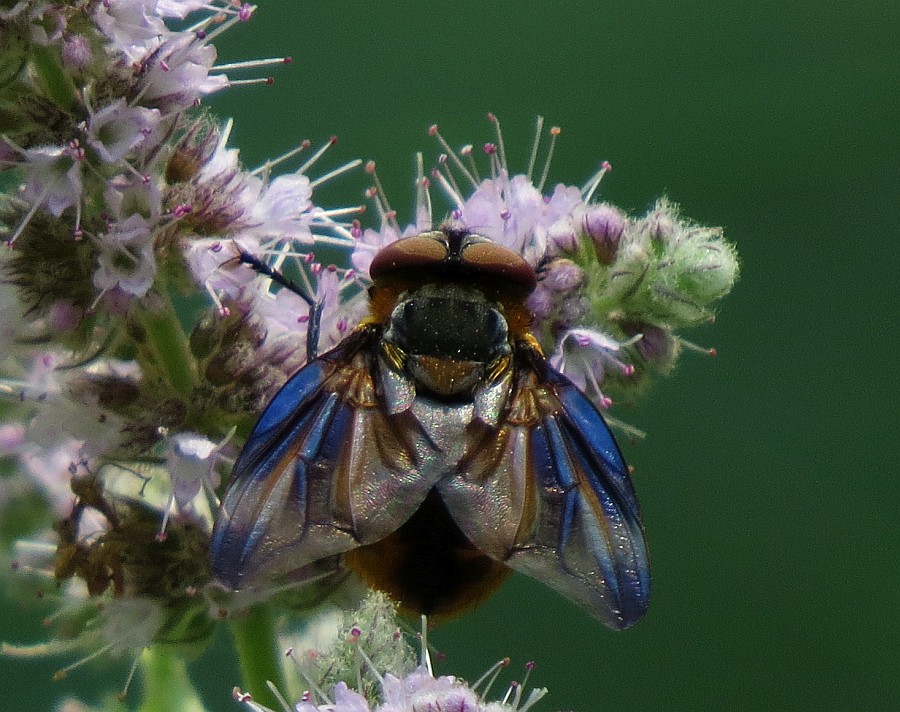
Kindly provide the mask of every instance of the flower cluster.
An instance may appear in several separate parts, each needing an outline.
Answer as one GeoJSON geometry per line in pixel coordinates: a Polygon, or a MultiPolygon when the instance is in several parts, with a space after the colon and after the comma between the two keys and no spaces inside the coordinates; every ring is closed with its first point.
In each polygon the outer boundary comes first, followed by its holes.
{"type": "Polygon", "coordinates": [[[544,121],[539,118],[526,172],[511,174],[498,119],[491,113],[487,117],[496,129],[496,141],[483,144],[488,176],[482,179],[471,143],[454,151],[435,125],[428,131],[444,148],[429,178],[420,171],[415,221],[401,229],[378,183],[371,192],[382,220],[381,228],[354,231],[353,267],[364,274],[375,253],[390,241],[436,227],[429,187],[435,183],[451,206],[444,224],[483,235],[522,255],[537,270],[538,284],[528,303],[534,319],[533,331],[553,363],[605,409],[613,404],[605,389],[627,392],[642,384],[651,373],[667,373],[674,365],[681,346],[697,348],[677,335],[678,330],[710,320],[714,303],[730,291],[739,274],[735,249],[723,239],[721,228],[702,227],[682,218],[676,205],[663,198],[643,217],[632,218],[613,205],[593,200],[603,177],[612,169],[607,161],[580,187],[558,183],[550,189],[545,188],[559,128],[550,128],[550,144],[539,179],[535,177],[544,121]]]}
{"type": "MultiPolygon", "coordinates": [[[[288,649],[286,657],[293,662],[304,688],[297,703],[291,707],[279,691],[278,697],[284,709],[294,709],[298,712],[439,712],[444,709],[465,712],[526,712],[546,694],[547,689],[534,689],[523,701],[523,696],[533,663],[526,665],[525,681],[512,683],[502,701],[487,701],[490,689],[499,672],[509,664],[508,658],[499,662],[471,686],[452,676],[434,676],[423,629],[421,661],[416,665],[414,652],[397,626],[395,606],[381,593],[369,594],[357,610],[327,620],[330,626],[316,635],[316,641],[304,640],[302,644],[288,649]]],[[[235,688],[234,698],[256,712],[273,712],[270,708],[255,701],[252,695],[235,688]]]]}
{"type": "MultiPolygon", "coordinates": [[[[231,122],[218,123],[200,105],[214,91],[272,80],[231,78],[240,70],[290,63],[289,57],[219,64],[213,39],[252,18],[255,7],[230,0],[82,0],[64,3],[23,0],[1,8],[0,169],[16,189],[0,197],[0,236],[7,247],[0,256],[0,396],[4,396],[0,454],[17,462],[16,474],[0,481],[2,516],[41,494],[47,507],[31,507],[34,523],[21,533],[35,538],[17,543],[13,569],[34,579],[46,600],[59,588],[62,614],[49,620],[65,645],[86,650],[139,653],[149,643],[206,640],[220,613],[203,592],[210,582],[206,552],[217,501],[215,490],[262,405],[303,361],[302,336],[307,307],[293,293],[271,294],[271,282],[234,259],[241,249],[296,264],[318,300],[335,303],[344,274],[318,264],[311,250],[317,241],[345,243],[334,231],[358,206],[327,211],[312,202],[316,186],[360,164],[357,160],[311,178],[310,171],[336,141],[328,138],[317,151],[308,141],[253,171],[244,168],[228,142],[231,122]],[[177,294],[208,294],[210,306],[188,317],[175,311],[177,294]],[[109,642],[109,613],[147,633],[109,642]],[[311,155],[297,169],[276,176],[273,170],[300,154],[311,155]],[[121,613],[133,601],[140,620],[121,613]],[[48,517],[56,518],[52,529],[39,530],[48,517]]],[[[347,310],[345,320],[323,325],[323,341],[336,341],[356,316],[347,310]]],[[[4,646],[8,654],[27,655],[41,647],[4,646]]]]}

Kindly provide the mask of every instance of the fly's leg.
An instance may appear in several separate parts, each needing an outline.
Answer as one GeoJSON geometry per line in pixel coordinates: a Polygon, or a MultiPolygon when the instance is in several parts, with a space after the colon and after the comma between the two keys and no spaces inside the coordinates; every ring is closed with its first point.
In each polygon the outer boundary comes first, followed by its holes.
{"type": "Polygon", "coordinates": [[[307,363],[312,362],[317,356],[321,317],[323,304],[317,301],[301,286],[278,270],[273,268],[257,257],[242,249],[238,248],[238,259],[258,273],[267,277],[281,286],[296,294],[309,305],[309,316],[307,328],[307,363]]]}

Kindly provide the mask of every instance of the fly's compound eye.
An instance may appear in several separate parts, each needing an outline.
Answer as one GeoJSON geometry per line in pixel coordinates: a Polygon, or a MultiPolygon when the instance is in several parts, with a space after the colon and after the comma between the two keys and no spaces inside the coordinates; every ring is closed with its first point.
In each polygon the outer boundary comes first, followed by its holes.
{"type": "Polygon", "coordinates": [[[477,234],[454,231],[447,229],[401,239],[388,245],[376,254],[370,266],[370,276],[373,281],[396,272],[419,269],[489,278],[498,278],[514,284],[529,293],[536,287],[536,276],[534,270],[520,255],[477,234]]]}
{"type": "Polygon", "coordinates": [[[462,255],[464,264],[484,274],[502,277],[515,283],[531,292],[536,286],[536,276],[534,270],[520,255],[490,241],[474,241],[464,247],[462,255]]]}
{"type": "Polygon", "coordinates": [[[448,250],[446,244],[435,237],[443,233],[425,233],[421,235],[401,239],[386,246],[376,254],[370,266],[370,276],[373,281],[393,272],[410,269],[431,267],[442,263],[448,258],[448,250]]]}

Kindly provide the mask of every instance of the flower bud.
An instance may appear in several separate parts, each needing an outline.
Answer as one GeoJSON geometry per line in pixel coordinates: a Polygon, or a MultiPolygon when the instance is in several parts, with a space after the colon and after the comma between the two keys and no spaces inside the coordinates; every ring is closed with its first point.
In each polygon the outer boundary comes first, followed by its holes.
{"type": "Polygon", "coordinates": [[[591,207],[582,218],[582,223],[584,231],[592,240],[598,260],[602,263],[607,265],[611,264],[615,259],[621,237],[623,233],[627,219],[625,214],[616,207],[605,203],[591,207]]]}
{"type": "Polygon", "coordinates": [[[547,236],[550,243],[556,248],[554,251],[574,252],[577,249],[579,236],[575,224],[572,219],[566,218],[554,223],[548,230],[547,236]]]}
{"type": "Polygon", "coordinates": [[[61,54],[64,66],[76,69],[83,69],[89,65],[93,58],[93,52],[91,48],[89,40],[83,35],[76,34],[74,35],[68,35],[63,42],[62,50],[61,54]]]}
{"type": "Polygon", "coordinates": [[[665,198],[660,198],[653,209],[643,219],[644,226],[652,239],[664,242],[672,242],[682,226],[681,222],[678,217],[678,207],[665,198]]]}
{"type": "Polygon", "coordinates": [[[620,327],[630,337],[634,337],[640,334],[641,338],[634,343],[633,348],[640,356],[644,360],[651,363],[657,368],[666,371],[673,365],[676,354],[676,339],[670,329],[649,323],[636,321],[620,323],[620,327]]]}
{"type": "Polygon", "coordinates": [[[534,319],[541,321],[548,319],[553,312],[554,304],[553,294],[539,282],[537,287],[528,298],[526,304],[534,319]]]}
{"type": "Polygon", "coordinates": [[[541,284],[552,292],[570,292],[579,288],[584,280],[584,271],[570,259],[559,258],[552,261],[545,267],[540,280],[541,284]]]}
{"type": "Polygon", "coordinates": [[[717,230],[695,228],[674,253],[673,266],[675,270],[678,287],[683,294],[693,301],[704,306],[728,293],[737,279],[739,267],[734,248],[723,240],[717,230]]]}

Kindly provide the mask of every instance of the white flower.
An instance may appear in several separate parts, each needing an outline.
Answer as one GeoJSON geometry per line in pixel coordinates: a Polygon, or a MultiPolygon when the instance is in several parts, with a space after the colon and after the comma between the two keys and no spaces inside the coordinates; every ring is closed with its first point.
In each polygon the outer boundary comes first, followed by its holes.
{"type": "Polygon", "coordinates": [[[639,340],[639,336],[624,342],[620,342],[607,335],[595,330],[580,328],[567,330],[560,339],[556,351],[550,358],[551,364],[569,377],[583,392],[594,393],[601,407],[608,408],[612,405],[612,400],[602,393],[600,386],[604,379],[607,369],[613,367],[625,375],[634,374],[634,367],[623,362],[619,357],[622,348],[639,340]]]}
{"type": "Polygon", "coordinates": [[[302,174],[294,173],[277,177],[262,189],[261,193],[251,206],[249,212],[249,219],[256,232],[263,236],[277,236],[280,241],[295,240],[308,245],[314,244],[310,225],[315,216],[309,177],[302,174]]]}
{"type": "Polygon", "coordinates": [[[120,98],[90,115],[87,123],[88,143],[96,149],[102,160],[108,163],[114,163],[120,160],[130,151],[156,130],[160,121],[160,110],[137,106],[127,106],[125,99],[120,98]]]}
{"type": "Polygon", "coordinates": [[[220,478],[215,468],[219,453],[227,441],[215,443],[203,436],[194,433],[184,432],[170,437],[168,441],[167,459],[173,490],[172,496],[178,507],[183,510],[200,491],[201,487],[205,487],[212,494],[218,486],[220,478]]]}
{"type": "Polygon", "coordinates": [[[43,207],[55,217],[59,217],[65,209],[77,204],[81,201],[83,187],[81,173],[81,165],[82,157],[80,149],[69,146],[45,146],[24,150],[25,162],[23,166],[27,181],[23,198],[34,205],[43,207]]]}
{"type": "Polygon", "coordinates": [[[193,34],[180,33],[174,34],[146,55],[146,63],[140,76],[139,89],[143,103],[159,108],[164,113],[186,109],[191,106],[204,95],[212,93],[228,86],[228,78],[222,74],[209,74],[216,60],[216,47],[200,40],[193,34]]]}
{"type": "Polygon", "coordinates": [[[98,267],[93,276],[93,283],[99,290],[106,291],[117,287],[128,294],[137,297],[142,297],[146,295],[153,283],[157,268],[151,232],[152,223],[138,214],[133,214],[121,222],[113,224],[110,231],[97,237],[97,241],[100,251],[97,259],[98,267]]]}

